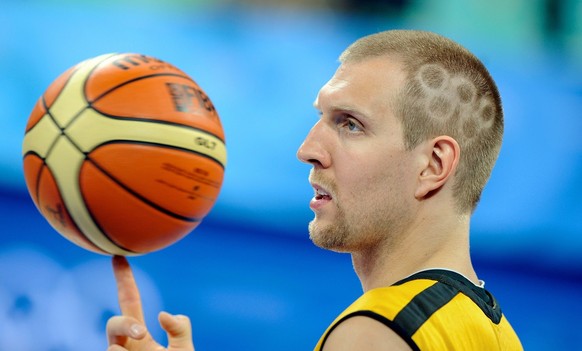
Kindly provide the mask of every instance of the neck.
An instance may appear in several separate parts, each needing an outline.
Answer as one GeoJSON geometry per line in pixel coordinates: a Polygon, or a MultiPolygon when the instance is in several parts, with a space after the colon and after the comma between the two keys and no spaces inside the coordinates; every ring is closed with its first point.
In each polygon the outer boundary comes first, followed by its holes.
{"type": "Polygon", "coordinates": [[[352,252],[352,257],[354,268],[361,282],[364,292],[378,287],[389,286],[402,279],[416,272],[432,268],[441,268],[453,270],[462,274],[475,283],[479,283],[477,276],[472,266],[469,251],[469,216],[463,217],[453,216],[448,223],[443,223],[442,218],[438,221],[424,220],[399,233],[389,233],[389,237],[398,239],[396,240],[385,240],[378,245],[356,252],[352,252]]]}

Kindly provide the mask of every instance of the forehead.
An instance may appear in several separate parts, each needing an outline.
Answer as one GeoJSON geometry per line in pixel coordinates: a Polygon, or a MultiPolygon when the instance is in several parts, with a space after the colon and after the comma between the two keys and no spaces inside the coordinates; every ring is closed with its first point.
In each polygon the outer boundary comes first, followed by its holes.
{"type": "Polygon", "coordinates": [[[322,111],[330,109],[354,109],[372,115],[388,108],[391,102],[400,88],[404,83],[405,77],[400,61],[386,56],[379,56],[361,61],[344,63],[338,68],[334,75],[320,90],[314,104],[316,108],[322,111]]]}

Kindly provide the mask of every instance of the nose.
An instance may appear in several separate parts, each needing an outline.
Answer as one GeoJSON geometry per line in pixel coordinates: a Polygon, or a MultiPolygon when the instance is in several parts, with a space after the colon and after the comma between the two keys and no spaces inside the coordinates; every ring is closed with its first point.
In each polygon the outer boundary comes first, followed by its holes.
{"type": "Polygon", "coordinates": [[[320,120],[314,125],[297,151],[297,158],[302,162],[310,164],[317,168],[328,168],[331,164],[331,159],[330,154],[326,145],[325,131],[325,127],[320,120]]]}

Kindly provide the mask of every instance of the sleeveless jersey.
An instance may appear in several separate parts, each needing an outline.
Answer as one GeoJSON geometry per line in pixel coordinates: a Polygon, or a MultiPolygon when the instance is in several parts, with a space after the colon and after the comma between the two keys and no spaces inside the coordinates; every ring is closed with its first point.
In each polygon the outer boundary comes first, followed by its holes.
{"type": "Polygon", "coordinates": [[[462,275],[452,271],[437,269],[432,269],[417,273],[388,287],[376,288],[365,293],[341,314],[337,318],[326,331],[316,346],[315,351],[321,351],[330,333],[343,321],[354,316],[366,316],[382,323],[398,334],[414,350],[481,350],[485,351],[504,350],[511,351],[523,349],[518,337],[502,312],[494,297],[487,290],[476,286],[462,275]]]}

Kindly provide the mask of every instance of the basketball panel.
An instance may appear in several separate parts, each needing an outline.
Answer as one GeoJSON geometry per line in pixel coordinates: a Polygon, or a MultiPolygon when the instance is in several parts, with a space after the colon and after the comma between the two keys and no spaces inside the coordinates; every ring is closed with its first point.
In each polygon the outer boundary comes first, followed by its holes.
{"type": "Polygon", "coordinates": [[[84,63],[80,63],[72,67],[67,70],[55,79],[47,89],[43,96],[45,105],[50,108],[70,78],[77,68],[84,63]]]}
{"type": "Polygon", "coordinates": [[[224,134],[220,120],[212,103],[200,87],[189,78],[173,76],[153,76],[142,79],[135,80],[116,88],[92,103],[92,107],[103,114],[116,117],[147,119],[189,126],[206,131],[224,140],[224,134]]]}
{"type": "Polygon", "coordinates": [[[22,151],[23,156],[30,152],[34,152],[43,158],[47,157],[55,142],[61,137],[62,133],[60,129],[51,118],[48,118],[47,115],[44,115],[45,118],[41,118],[25,135],[23,140],[22,151]]]}
{"type": "Polygon", "coordinates": [[[37,192],[40,175],[44,162],[38,155],[32,154],[26,154],[23,160],[23,171],[26,185],[30,195],[37,208],[40,210],[38,199],[38,192],[37,192]]]}
{"type": "Polygon", "coordinates": [[[103,145],[88,155],[89,159],[99,166],[104,172],[127,188],[160,207],[178,216],[193,219],[201,219],[210,211],[217,199],[223,180],[224,170],[216,161],[195,153],[160,145],[151,145],[140,143],[119,142],[103,145]]]}
{"type": "Polygon", "coordinates": [[[85,155],[75,147],[68,138],[60,137],[55,143],[49,155],[46,157],[45,162],[50,169],[59,188],[60,194],[71,217],[81,232],[93,243],[107,252],[113,254],[124,255],[128,253],[112,243],[108,239],[95,224],[88,211],[80,190],[79,178],[80,170],[85,162],[85,155]]]}
{"type": "Polygon", "coordinates": [[[38,99],[30,115],[25,128],[25,133],[29,131],[31,128],[35,126],[46,113],[47,112],[42,101],[42,97],[38,99]]]}
{"type": "Polygon", "coordinates": [[[131,81],[142,77],[154,75],[176,75],[188,77],[185,73],[176,67],[168,63],[153,57],[145,55],[132,53],[122,53],[113,55],[99,64],[99,65],[87,79],[85,93],[89,101],[93,102],[104,94],[117,87],[131,81]]]}
{"type": "Polygon", "coordinates": [[[89,105],[84,94],[84,87],[87,78],[98,64],[111,55],[102,55],[97,57],[84,61],[76,66],[71,75],[55,98],[48,108],[51,116],[60,128],[64,129],[89,105]]]}
{"type": "Polygon", "coordinates": [[[107,253],[96,246],[83,235],[71,217],[70,213],[65,204],[60,194],[56,181],[48,167],[44,167],[40,175],[38,191],[38,207],[40,211],[52,227],[64,237],[77,245],[86,249],[98,253],[105,254],[107,253]]]}
{"type": "Polygon", "coordinates": [[[87,109],[66,131],[67,136],[85,153],[89,153],[104,144],[114,141],[131,141],[172,146],[176,148],[189,150],[206,155],[225,166],[227,161],[226,146],[222,140],[201,130],[181,125],[165,123],[157,123],[141,120],[109,118],[92,109],[87,109]]]}
{"type": "Polygon", "coordinates": [[[153,207],[132,194],[112,180],[88,161],[83,166],[83,175],[80,180],[82,194],[93,219],[107,237],[117,245],[125,250],[138,254],[142,254],[155,251],[171,245],[182,238],[200,223],[181,220],[173,217],[153,207]]]}

